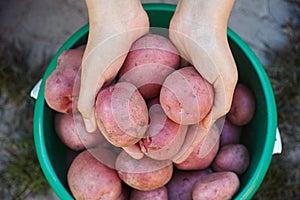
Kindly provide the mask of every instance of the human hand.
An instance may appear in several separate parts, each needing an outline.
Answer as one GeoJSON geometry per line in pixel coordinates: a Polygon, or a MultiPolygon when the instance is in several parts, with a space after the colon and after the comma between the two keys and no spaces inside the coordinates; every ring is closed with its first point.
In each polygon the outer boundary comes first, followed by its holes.
{"type": "Polygon", "coordinates": [[[231,105],[234,89],[237,82],[237,70],[235,62],[230,50],[227,38],[227,26],[228,20],[234,1],[235,0],[225,1],[221,0],[211,1],[201,0],[197,1],[183,0],[178,2],[178,5],[170,24],[170,38],[177,48],[182,56],[193,65],[197,70],[209,83],[213,85],[215,94],[213,107],[203,123],[205,127],[207,127],[218,119],[226,114],[229,110],[231,105]]]}
{"type": "Polygon", "coordinates": [[[122,65],[133,42],[149,31],[149,24],[148,17],[139,0],[125,0],[121,1],[117,0],[86,0],[89,16],[89,36],[82,63],[81,80],[79,97],[78,102],[78,111],[82,114],[87,131],[92,132],[96,130],[97,126],[94,111],[95,98],[99,90],[106,83],[112,80],[116,76],[122,65]]]}
{"type": "MultiPolygon", "coordinates": [[[[221,132],[223,125],[224,117],[229,110],[231,106],[232,99],[238,76],[236,65],[227,40],[227,31],[228,19],[235,0],[223,1],[225,0],[216,0],[212,1],[202,0],[195,1],[191,0],[179,0],[176,10],[170,23],[169,37],[179,51],[182,57],[192,64],[197,70],[214,88],[214,102],[211,110],[207,116],[197,126],[197,130],[194,134],[190,134],[186,139],[181,152],[174,162],[179,163],[185,160],[187,157],[205,136],[211,128],[216,128],[221,132]]],[[[207,146],[213,147],[213,144],[207,146]]]]}

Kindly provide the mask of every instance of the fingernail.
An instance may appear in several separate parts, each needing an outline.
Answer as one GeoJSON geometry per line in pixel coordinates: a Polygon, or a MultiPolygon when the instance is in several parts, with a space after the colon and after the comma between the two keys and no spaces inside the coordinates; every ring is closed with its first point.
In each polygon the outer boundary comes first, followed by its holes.
{"type": "Polygon", "coordinates": [[[96,123],[94,118],[86,119],[88,118],[83,118],[85,126],[87,131],[91,133],[91,132],[95,132],[97,128],[96,123]]]}

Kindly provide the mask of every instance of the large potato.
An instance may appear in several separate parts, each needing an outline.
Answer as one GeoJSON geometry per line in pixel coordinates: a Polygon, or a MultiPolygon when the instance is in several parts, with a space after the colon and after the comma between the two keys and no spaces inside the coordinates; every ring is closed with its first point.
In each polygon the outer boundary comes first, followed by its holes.
{"type": "Polygon", "coordinates": [[[162,84],[165,78],[177,68],[179,67],[180,58],[177,50],[173,44],[166,37],[156,34],[147,34],[134,42],[124,62],[123,66],[120,71],[119,75],[120,75],[119,81],[124,81],[129,82],[135,85],[140,91],[144,98],[152,98],[158,96],[162,84]]]}
{"type": "Polygon", "coordinates": [[[244,145],[240,144],[231,144],[221,147],[213,163],[212,164],[212,168],[216,171],[230,171],[234,172],[239,175],[243,174],[247,169],[249,167],[250,161],[250,157],[249,153],[247,149],[244,145]]]}
{"type": "Polygon", "coordinates": [[[82,58],[84,51],[83,49],[73,49],[69,50],[66,50],[58,57],[57,66],[56,68],[45,81],[45,89],[44,96],[47,103],[49,107],[58,112],[65,113],[72,113],[73,109],[77,109],[77,99],[79,95],[79,87],[80,80],[79,71],[81,67],[82,58]]]}
{"type": "Polygon", "coordinates": [[[161,187],[165,185],[171,178],[173,171],[173,166],[171,161],[160,161],[152,159],[146,156],[138,160],[133,158],[128,154],[124,151],[122,151],[117,158],[116,163],[116,168],[118,172],[119,176],[125,183],[134,188],[139,190],[146,191],[153,190],[161,187]]]}
{"type": "Polygon", "coordinates": [[[68,184],[73,195],[75,199],[79,200],[92,199],[116,199],[120,196],[122,188],[121,180],[119,178],[116,171],[108,166],[114,165],[115,155],[109,151],[103,148],[98,148],[96,149],[86,150],[81,153],[75,158],[70,167],[67,176],[68,184]],[[101,158],[97,157],[97,159],[93,156],[100,156],[101,158]],[[101,162],[104,160],[105,164],[101,162]]]}
{"type": "Polygon", "coordinates": [[[171,179],[167,184],[166,186],[168,191],[168,195],[169,199],[174,200],[191,200],[192,198],[192,194],[194,185],[197,181],[201,179],[201,177],[212,172],[211,171],[210,169],[204,169],[206,170],[187,171],[175,170],[171,179]]]}
{"type": "Polygon", "coordinates": [[[164,186],[157,189],[148,191],[142,191],[134,189],[132,191],[130,196],[130,200],[168,200],[168,195],[167,188],[164,186]]]}
{"type": "Polygon", "coordinates": [[[199,180],[195,183],[192,196],[193,196],[193,200],[225,200],[232,199],[232,198],[239,188],[240,183],[238,177],[235,173],[231,172],[216,172],[204,176],[199,180]]]}
{"type": "Polygon", "coordinates": [[[180,163],[175,163],[174,165],[177,169],[186,170],[199,170],[207,168],[212,162],[216,155],[218,151],[219,147],[219,143],[220,134],[218,129],[212,128],[202,141],[194,148],[193,152],[189,155],[187,159],[180,163]]]}
{"type": "Polygon", "coordinates": [[[240,126],[245,125],[250,122],[253,117],[255,113],[255,100],[252,92],[248,87],[244,85],[239,83],[236,87],[234,93],[231,107],[227,115],[227,118],[234,124],[240,126]]]}
{"type": "Polygon", "coordinates": [[[54,124],[56,132],[62,142],[71,149],[76,151],[84,149],[93,147],[97,145],[104,145],[106,141],[101,132],[99,131],[98,130],[92,133],[87,132],[84,125],[83,120],[80,114],[79,113],[69,114],[55,113],[55,118],[54,120],[55,124],[54,124]]]}
{"type": "Polygon", "coordinates": [[[149,110],[150,120],[150,124],[148,129],[145,135],[145,138],[142,138],[139,143],[143,152],[148,156],[154,159],[159,160],[165,160],[173,158],[180,149],[184,141],[186,134],[187,130],[187,126],[178,124],[174,122],[167,117],[159,104],[154,104],[149,110]]]}
{"type": "Polygon", "coordinates": [[[130,83],[125,82],[121,82],[114,85],[106,87],[99,92],[96,98],[95,110],[95,114],[98,126],[101,131],[106,139],[114,145],[118,147],[125,147],[130,146],[138,142],[144,135],[147,129],[148,123],[148,110],[145,102],[143,98],[135,86],[130,83]]]}
{"type": "Polygon", "coordinates": [[[191,67],[185,67],[175,71],[166,78],[161,89],[160,96],[160,102],[164,111],[169,118],[177,123],[186,125],[199,123],[208,113],[213,105],[214,95],[212,86],[198,73],[194,67],[190,66],[191,67]]]}

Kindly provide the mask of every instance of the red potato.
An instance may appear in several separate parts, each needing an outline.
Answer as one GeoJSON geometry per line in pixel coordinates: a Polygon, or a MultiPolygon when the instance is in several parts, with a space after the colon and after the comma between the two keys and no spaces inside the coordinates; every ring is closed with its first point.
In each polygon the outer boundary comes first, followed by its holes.
{"type": "Polygon", "coordinates": [[[156,34],[147,34],[134,42],[124,62],[123,66],[120,71],[119,76],[119,81],[124,81],[129,82],[133,84],[137,87],[144,98],[152,98],[158,96],[162,84],[165,78],[177,68],[179,67],[180,58],[177,50],[170,40],[163,36],[156,34]]]}
{"type": "Polygon", "coordinates": [[[189,155],[187,159],[180,163],[175,163],[174,165],[177,169],[186,170],[199,170],[207,168],[212,162],[218,152],[220,140],[219,141],[220,135],[219,130],[215,128],[212,128],[202,141],[199,144],[199,145],[194,148],[193,152],[189,155]]]}
{"type": "Polygon", "coordinates": [[[56,132],[62,142],[71,149],[76,151],[86,149],[84,148],[89,148],[93,147],[97,145],[105,145],[106,141],[101,132],[99,131],[98,130],[92,133],[87,132],[84,125],[82,117],[79,113],[69,114],[55,113],[54,125],[55,127],[56,132]]]}
{"type": "Polygon", "coordinates": [[[137,143],[130,146],[121,148],[125,151],[133,158],[136,159],[141,159],[144,155],[144,154],[141,149],[139,144],[137,143]]]}
{"type": "Polygon", "coordinates": [[[251,90],[246,86],[242,84],[237,84],[234,93],[231,107],[227,115],[227,118],[235,125],[240,126],[245,125],[250,122],[253,117],[255,113],[255,101],[254,96],[251,90]]]}
{"type": "Polygon", "coordinates": [[[144,191],[154,190],[163,186],[170,180],[173,172],[173,167],[172,162],[167,160],[165,161],[160,161],[152,159],[146,156],[139,160],[134,159],[128,154],[124,150],[118,155],[115,166],[118,172],[119,177],[127,184],[133,188],[144,191]]]}
{"type": "Polygon", "coordinates": [[[206,170],[191,171],[187,171],[175,170],[171,179],[167,184],[166,186],[168,191],[168,195],[169,199],[174,200],[188,200],[192,199],[192,195],[194,184],[199,180],[205,175],[211,173],[211,169],[204,169],[206,170]]]}
{"type": "Polygon", "coordinates": [[[65,113],[72,113],[73,109],[77,110],[77,101],[79,94],[79,86],[80,80],[79,71],[81,67],[82,58],[84,51],[83,49],[73,49],[69,50],[66,50],[58,57],[56,69],[52,72],[45,82],[45,91],[44,96],[47,103],[50,108],[58,112],[65,113]]]}
{"type": "Polygon", "coordinates": [[[95,148],[97,149],[86,150],[81,153],[75,158],[70,167],[67,176],[68,184],[73,195],[75,199],[116,199],[120,196],[122,188],[122,184],[120,179],[116,171],[108,166],[114,165],[115,155],[109,151],[103,148],[95,148]],[[102,163],[102,160],[105,160],[106,165],[102,163]],[[95,158],[94,155],[98,156],[100,157],[95,158]],[[101,159],[98,158],[101,157],[101,159]]]}
{"type": "MultiPolygon", "coordinates": [[[[201,122],[197,124],[191,125],[188,130],[185,140],[180,150],[177,154],[173,159],[173,162],[177,164],[185,161],[199,144],[203,141],[210,132],[214,131],[219,133],[220,135],[221,131],[221,128],[223,125],[224,118],[220,118],[212,125],[210,129],[205,128],[201,122]]],[[[199,155],[203,158],[204,157],[209,153],[216,143],[216,142],[219,137],[213,137],[216,140],[210,140],[210,143],[206,142],[206,145],[203,147],[211,147],[209,148],[204,148],[202,147],[199,155]]],[[[213,136],[216,136],[216,134],[213,134],[213,136]]]]}
{"type": "Polygon", "coordinates": [[[196,71],[194,67],[190,66],[191,67],[185,67],[175,71],[166,78],[161,89],[160,96],[160,102],[164,111],[169,118],[175,122],[180,124],[187,125],[199,123],[208,113],[210,111],[213,104],[214,94],[212,86],[196,71]]]}
{"type": "Polygon", "coordinates": [[[185,139],[186,134],[187,130],[187,126],[178,124],[168,119],[164,112],[159,104],[154,104],[149,110],[150,120],[150,124],[148,129],[145,135],[145,138],[142,138],[139,143],[141,148],[142,152],[151,158],[158,160],[163,160],[172,159],[177,153],[180,149],[185,139]]]}
{"type": "Polygon", "coordinates": [[[167,189],[164,185],[163,187],[154,190],[146,191],[142,191],[133,189],[131,193],[130,198],[129,200],[168,200],[168,194],[167,189]]]}
{"type": "Polygon", "coordinates": [[[234,125],[227,119],[226,119],[224,124],[223,129],[220,136],[220,146],[224,146],[228,144],[238,144],[240,143],[241,129],[243,129],[239,126],[234,125]]]}
{"type": "Polygon", "coordinates": [[[146,101],[148,109],[150,109],[153,105],[160,104],[159,99],[158,97],[150,99],[149,99],[146,101]]]}
{"type": "Polygon", "coordinates": [[[247,149],[244,145],[240,144],[230,144],[224,146],[220,148],[220,150],[215,159],[212,165],[213,170],[218,172],[223,171],[230,171],[234,172],[239,175],[243,174],[247,169],[249,167],[250,161],[250,157],[249,153],[247,149]]]}
{"type": "Polygon", "coordinates": [[[231,172],[216,172],[204,176],[199,180],[195,183],[192,195],[193,199],[194,200],[218,200],[225,199],[223,200],[231,199],[235,195],[239,188],[240,184],[238,176],[235,173],[231,172]]]}
{"type": "Polygon", "coordinates": [[[135,86],[130,83],[125,82],[121,82],[103,89],[98,93],[96,98],[95,109],[95,114],[97,123],[100,130],[103,134],[106,139],[112,144],[118,147],[127,147],[132,145],[138,142],[144,135],[147,129],[148,125],[148,110],[145,102],[143,98],[135,86]]]}

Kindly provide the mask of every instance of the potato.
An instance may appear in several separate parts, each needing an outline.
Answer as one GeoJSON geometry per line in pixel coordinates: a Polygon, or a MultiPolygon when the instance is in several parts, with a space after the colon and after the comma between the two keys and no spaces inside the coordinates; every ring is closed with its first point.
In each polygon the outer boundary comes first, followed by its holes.
{"type": "Polygon", "coordinates": [[[62,54],[58,57],[56,69],[49,75],[45,82],[45,87],[44,96],[47,103],[50,108],[58,112],[65,113],[71,113],[74,107],[75,111],[77,108],[77,99],[79,95],[79,86],[80,80],[79,71],[81,67],[82,58],[84,51],[83,49],[69,49],[71,50],[66,50],[62,52],[62,54]]]}
{"type": "Polygon", "coordinates": [[[224,146],[220,148],[220,150],[215,159],[212,165],[213,170],[218,171],[230,171],[234,172],[239,175],[243,174],[247,169],[249,167],[250,161],[250,157],[249,153],[247,149],[244,145],[240,144],[230,144],[224,146]]]}
{"type": "Polygon", "coordinates": [[[125,151],[133,158],[136,159],[141,159],[144,155],[144,154],[141,149],[139,144],[137,143],[130,146],[121,148],[125,151]]]}
{"type": "Polygon", "coordinates": [[[101,132],[99,131],[98,130],[92,133],[87,132],[84,125],[82,117],[79,113],[69,114],[55,113],[55,118],[54,120],[55,124],[54,124],[56,132],[62,142],[71,149],[76,151],[84,149],[93,147],[97,145],[104,145],[106,141],[101,132]]]}
{"type": "Polygon", "coordinates": [[[172,162],[167,160],[165,161],[160,161],[152,159],[146,156],[139,160],[134,159],[128,154],[123,150],[118,156],[116,162],[116,168],[118,172],[119,177],[127,184],[132,187],[139,190],[146,191],[153,190],[161,187],[165,185],[170,179],[172,175],[173,171],[173,167],[172,162]]]}
{"type": "Polygon", "coordinates": [[[72,163],[69,169],[67,176],[68,184],[73,195],[75,199],[116,199],[120,196],[122,188],[121,181],[116,172],[117,171],[107,166],[112,166],[114,163],[115,155],[109,151],[103,148],[97,148],[95,149],[85,150],[76,157],[72,163]],[[103,159],[106,164],[102,163],[103,159]],[[100,156],[96,158],[95,156],[100,156]]]}
{"type": "Polygon", "coordinates": [[[132,191],[130,196],[130,200],[168,200],[168,195],[167,188],[164,186],[157,189],[148,191],[142,191],[134,189],[132,191]]]}
{"type": "MultiPolygon", "coordinates": [[[[188,132],[187,132],[185,140],[180,150],[174,158],[173,157],[173,162],[177,164],[180,163],[184,162],[190,155],[194,150],[206,137],[211,131],[221,132],[219,123],[220,124],[222,124],[223,120],[224,119],[219,119],[210,127],[212,128],[208,129],[204,127],[202,122],[189,126],[188,132]]],[[[203,157],[209,153],[214,146],[215,142],[214,140],[210,140],[211,144],[208,143],[205,145],[211,148],[204,148],[200,151],[201,155],[200,157],[203,157]]],[[[213,136],[217,136],[214,133],[213,136]]],[[[217,139],[216,137],[213,138],[217,139]]]]}
{"type": "Polygon", "coordinates": [[[169,118],[175,122],[181,124],[186,125],[199,123],[208,113],[213,105],[214,95],[212,86],[196,71],[194,67],[190,66],[189,67],[185,67],[175,71],[166,78],[161,89],[160,96],[160,102],[164,111],[169,118]]]}
{"type": "Polygon", "coordinates": [[[120,71],[119,76],[119,81],[124,81],[129,82],[133,84],[137,87],[144,98],[152,98],[158,96],[162,84],[165,78],[177,68],[179,67],[180,58],[177,50],[173,44],[166,37],[156,34],[147,34],[135,41],[132,46],[128,54],[120,71]]]}
{"type": "Polygon", "coordinates": [[[205,137],[199,144],[199,145],[194,148],[193,152],[189,155],[187,159],[180,163],[175,163],[174,165],[177,169],[186,170],[199,170],[207,168],[212,162],[218,152],[220,140],[219,141],[220,134],[218,129],[212,128],[209,132],[205,137]]]}
{"type": "Polygon", "coordinates": [[[226,118],[220,137],[220,146],[224,146],[228,144],[239,144],[240,142],[241,131],[241,127],[239,126],[234,125],[227,119],[226,118]]]}
{"type": "Polygon", "coordinates": [[[239,126],[245,125],[250,122],[253,117],[255,113],[255,100],[253,94],[250,89],[246,86],[242,84],[238,83],[236,87],[234,93],[231,107],[227,115],[227,117],[231,122],[232,123],[239,126]]]}
{"type": "Polygon", "coordinates": [[[204,169],[206,170],[188,171],[174,170],[173,175],[171,179],[167,184],[166,186],[168,191],[168,195],[169,199],[174,200],[191,200],[192,198],[192,193],[194,185],[197,181],[201,179],[201,177],[212,172],[211,171],[210,169],[204,169]]]}
{"type": "Polygon", "coordinates": [[[180,149],[184,141],[186,134],[187,130],[187,126],[178,124],[174,122],[167,117],[159,104],[156,104],[151,107],[149,111],[150,119],[150,124],[148,129],[145,135],[145,138],[142,138],[139,143],[141,148],[142,152],[151,158],[158,160],[165,160],[173,158],[180,149]]]}
{"type": "Polygon", "coordinates": [[[195,183],[192,195],[193,199],[194,200],[223,200],[232,199],[232,198],[238,190],[240,185],[239,179],[237,175],[235,173],[231,172],[216,172],[204,176],[199,180],[195,183]]]}
{"type": "Polygon", "coordinates": [[[121,82],[114,85],[106,87],[99,92],[96,98],[95,109],[95,114],[97,123],[100,130],[103,134],[106,139],[112,144],[118,147],[125,147],[130,146],[138,142],[144,135],[147,129],[148,123],[148,110],[145,101],[135,86],[130,83],[125,82],[121,82]]]}

